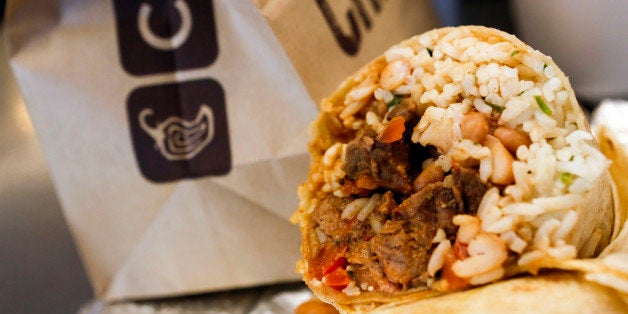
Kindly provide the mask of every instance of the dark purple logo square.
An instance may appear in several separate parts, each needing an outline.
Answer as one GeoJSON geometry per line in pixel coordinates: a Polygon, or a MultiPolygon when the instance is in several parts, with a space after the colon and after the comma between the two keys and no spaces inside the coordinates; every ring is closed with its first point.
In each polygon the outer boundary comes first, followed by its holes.
{"type": "Polygon", "coordinates": [[[142,174],[148,179],[154,182],[166,182],[186,178],[193,178],[216,175],[224,175],[230,171],[232,164],[224,92],[219,83],[211,79],[203,79],[194,81],[179,82],[143,87],[134,90],[127,99],[127,111],[135,156],[142,174]]]}

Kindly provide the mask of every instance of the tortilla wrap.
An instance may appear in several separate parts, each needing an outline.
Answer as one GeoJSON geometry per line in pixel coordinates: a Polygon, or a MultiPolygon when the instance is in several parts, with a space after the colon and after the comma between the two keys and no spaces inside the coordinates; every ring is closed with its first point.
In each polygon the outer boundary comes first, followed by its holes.
{"type": "Polygon", "coordinates": [[[425,299],[407,304],[387,308],[383,307],[373,312],[381,314],[396,313],[496,313],[625,313],[628,308],[622,299],[610,288],[594,283],[585,281],[577,274],[562,272],[557,272],[534,277],[525,277],[508,280],[488,285],[480,289],[473,289],[439,297],[425,299]]]}
{"type": "MultiPolygon", "coordinates": [[[[312,160],[309,176],[299,189],[300,205],[291,220],[299,224],[302,234],[302,259],[297,264],[297,270],[314,293],[343,312],[369,311],[474,288],[496,282],[521,274],[536,274],[541,268],[559,268],[569,261],[597,256],[618,233],[613,183],[607,169],[609,162],[600,152],[568,79],[551,59],[506,32],[479,26],[436,29],[409,39],[391,48],[341,83],[337,90],[321,102],[319,118],[311,125],[312,138],[310,149],[312,160]]],[[[546,279],[518,279],[524,285],[547,284],[546,279]]],[[[471,292],[458,292],[461,296],[479,293],[471,292]]]]}

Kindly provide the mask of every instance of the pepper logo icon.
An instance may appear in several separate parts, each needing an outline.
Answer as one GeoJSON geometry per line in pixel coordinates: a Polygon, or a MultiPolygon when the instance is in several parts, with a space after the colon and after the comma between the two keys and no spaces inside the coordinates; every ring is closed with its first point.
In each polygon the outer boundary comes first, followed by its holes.
{"type": "Polygon", "coordinates": [[[147,86],[135,89],[127,98],[127,115],[130,128],[130,133],[137,163],[142,174],[145,178],[156,183],[173,181],[188,178],[225,175],[231,170],[231,149],[228,123],[224,92],[220,84],[212,79],[200,79],[195,81],[177,82],[147,86]]]}
{"type": "Polygon", "coordinates": [[[172,161],[179,160],[188,160],[193,158],[211,142],[214,136],[214,120],[213,113],[210,107],[206,105],[201,105],[196,117],[193,121],[188,121],[176,116],[170,116],[164,121],[157,123],[156,127],[152,127],[147,123],[146,118],[153,115],[153,110],[149,108],[143,109],[139,115],[139,122],[141,127],[146,133],[152,137],[155,142],[155,148],[158,149],[165,158],[172,161]]]}

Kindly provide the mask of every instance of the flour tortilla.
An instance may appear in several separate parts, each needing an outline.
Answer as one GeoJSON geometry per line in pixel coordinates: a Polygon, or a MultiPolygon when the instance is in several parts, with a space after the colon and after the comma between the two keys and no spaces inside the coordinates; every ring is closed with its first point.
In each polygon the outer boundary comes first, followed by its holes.
{"type": "Polygon", "coordinates": [[[610,288],[584,280],[581,275],[575,273],[561,272],[554,272],[532,277],[522,277],[495,283],[484,287],[433,298],[429,298],[401,305],[380,308],[372,313],[384,314],[401,313],[542,313],[626,313],[628,306],[619,294],[610,288]]]}

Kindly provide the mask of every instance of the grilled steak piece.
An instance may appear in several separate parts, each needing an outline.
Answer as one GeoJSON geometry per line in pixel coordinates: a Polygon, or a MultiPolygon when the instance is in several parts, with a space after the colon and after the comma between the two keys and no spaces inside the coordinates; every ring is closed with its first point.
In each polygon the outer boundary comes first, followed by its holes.
{"type": "Polygon", "coordinates": [[[403,140],[396,141],[392,143],[384,143],[376,140],[376,133],[372,130],[368,130],[349,143],[346,149],[346,155],[345,162],[342,169],[351,180],[357,180],[360,175],[368,175],[374,178],[378,186],[405,195],[412,193],[411,183],[411,179],[408,173],[409,165],[409,145],[403,140]]]}

